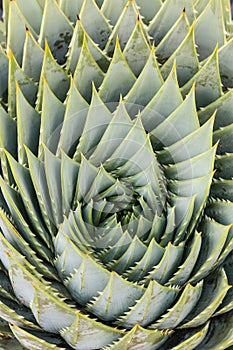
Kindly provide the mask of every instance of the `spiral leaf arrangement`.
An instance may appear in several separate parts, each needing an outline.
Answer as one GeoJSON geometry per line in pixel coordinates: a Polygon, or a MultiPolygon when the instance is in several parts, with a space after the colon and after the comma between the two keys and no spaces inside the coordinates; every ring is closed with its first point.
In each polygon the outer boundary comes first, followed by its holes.
{"type": "Polygon", "coordinates": [[[0,236],[0,317],[5,322],[0,334],[14,335],[25,349],[124,350],[128,349],[163,350],[174,349],[219,350],[233,347],[233,294],[232,290],[233,210],[233,27],[229,0],[118,0],[117,6],[112,0],[4,0],[4,20],[1,24],[0,69],[0,145],[1,149],[0,236]]]}

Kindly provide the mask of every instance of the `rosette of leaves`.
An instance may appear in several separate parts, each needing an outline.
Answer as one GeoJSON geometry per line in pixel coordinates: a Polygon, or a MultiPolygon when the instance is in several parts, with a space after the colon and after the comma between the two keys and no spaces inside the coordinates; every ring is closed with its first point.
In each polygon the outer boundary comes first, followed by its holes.
{"type": "Polygon", "coordinates": [[[1,261],[0,310],[2,339],[13,334],[25,349],[77,349],[82,350],[163,349],[225,349],[233,347],[233,294],[232,290],[233,208],[233,112],[233,45],[230,0],[154,0],[118,1],[117,5],[110,0],[59,0],[4,0],[4,21],[1,25],[0,70],[0,130],[1,164],[0,257],[1,261]]]}

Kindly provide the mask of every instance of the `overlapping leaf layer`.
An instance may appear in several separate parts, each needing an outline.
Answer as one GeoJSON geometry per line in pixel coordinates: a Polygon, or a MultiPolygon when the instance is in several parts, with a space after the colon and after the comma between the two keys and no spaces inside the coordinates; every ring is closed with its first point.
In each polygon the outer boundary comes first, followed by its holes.
{"type": "Polygon", "coordinates": [[[4,0],[4,21],[1,25],[0,70],[0,145],[1,149],[0,236],[0,317],[10,325],[2,328],[1,333],[13,334],[25,349],[133,350],[226,349],[233,347],[233,272],[233,179],[233,33],[229,0],[118,0],[117,5],[112,0],[13,0],[4,0]]]}

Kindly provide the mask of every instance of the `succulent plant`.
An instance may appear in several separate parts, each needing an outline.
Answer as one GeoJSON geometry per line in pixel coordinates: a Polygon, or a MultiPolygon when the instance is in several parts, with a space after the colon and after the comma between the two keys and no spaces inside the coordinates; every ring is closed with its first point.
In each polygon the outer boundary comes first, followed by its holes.
{"type": "Polygon", "coordinates": [[[217,350],[233,348],[233,271],[233,137],[233,27],[229,0],[118,0],[117,5],[112,0],[3,0],[4,20],[1,24],[0,71],[0,145],[1,149],[0,206],[0,316],[3,325],[0,332],[5,346],[5,336],[14,337],[25,349],[134,350],[177,349],[217,350]]]}

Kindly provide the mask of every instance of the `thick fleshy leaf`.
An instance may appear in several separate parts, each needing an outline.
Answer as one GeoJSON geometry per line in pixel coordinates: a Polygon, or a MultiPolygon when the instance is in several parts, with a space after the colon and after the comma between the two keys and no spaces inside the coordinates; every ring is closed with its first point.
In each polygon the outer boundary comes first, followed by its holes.
{"type": "Polygon", "coordinates": [[[198,18],[196,23],[195,30],[195,38],[197,45],[197,50],[200,56],[200,61],[208,57],[214,49],[218,42],[219,47],[225,44],[225,29],[223,17],[223,3],[219,0],[211,0],[198,18]],[[203,37],[203,32],[205,34],[203,37]]]}
{"type": "Polygon", "coordinates": [[[88,112],[84,128],[74,157],[78,160],[82,159],[81,158],[81,152],[85,156],[89,156],[94,152],[95,148],[98,144],[102,136],[109,124],[112,118],[112,116],[110,112],[106,106],[101,99],[93,84],[93,91],[91,103],[88,112]]]}
{"type": "Polygon", "coordinates": [[[63,124],[65,109],[65,107],[55,95],[50,88],[44,77],[43,80],[43,97],[42,104],[41,121],[40,128],[39,151],[39,157],[41,157],[43,153],[43,145],[46,145],[52,152],[56,153],[57,148],[61,129],[63,124]]]}
{"type": "Polygon", "coordinates": [[[65,111],[64,120],[61,128],[58,146],[57,152],[58,154],[62,150],[70,156],[73,156],[77,146],[77,144],[82,133],[85,123],[89,107],[87,103],[80,94],[77,89],[75,85],[73,80],[71,78],[70,90],[69,90],[66,102],[66,107],[65,111]]]}
{"type": "Polygon", "coordinates": [[[196,306],[197,305],[201,295],[203,287],[203,283],[201,282],[194,286],[194,288],[191,284],[187,284],[180,297],[176,304],[171,308],[169,309],[167,313],[162,316],[161,319],[151,326],[153,328],[162,329],[166,329],[173,328],[175,324],[175,326],[179,325],[185,318],[196,306]]]}
{"type": "Polygon", "coordinates": [[[7,43],[8,47],[10,47],[15,57],[19,64],[23,63],[22,62],[22,58],[23,52],[24,42],[26,35],[26,31],[25,27],[26,23],[24,21],[23,16],[20,10],[16,1],[13,1],[9,2],[9,12],[8,33],[8,39],[7,43]]]}
{"type": "Polygon", "coordinates": [[[196,101],[197,107],[204,107],[221,97],[222,93],[221,81],[220,77],[218,61],[218,50],[217,46],[212,55],[211,55],[203,66],[181,89],[183,95],[186,95],[190,89],[193,83],[195,82],[196,92],[196,101]]]}
{"type": "Polygon", "coordinates": [[[174,2],[171,0],[166,0],[163,4],[158,12],[151,22],[148,28],[149,32],[155,39],[155,43],[158,44],[179,17],[185,7],[186,11],[189,20],[192,24],[194,18],[194,14],[193,1],[189,0],[181,0],[174,2]]]}
{"type": "Polygon", "coordinates": [[[188,33],[189,31],[189,23],[187,17],[186,12],[183,10],[180,16],[171,28],[160,42],[156,47],[156,55],[159,60],[159,62],[164,63],[166,62],[168,58],[169,58],[182,42],[188,33]]]}
{"type": "Polygon", "coordinates": [[[71,325],[75,318],[78,311],[74,307],[67,304],[57,296],[48,292],[48,291],[44,290],[37,285],[33,283],[34,293],[34,297],[30,305],[30,307],[34,315],[36,320],[41,327],[46,331],[53,333],[59,333],[60,330],[71,325]],[[51,319],[51,314],[54,316],[51,319]]]}
{"type": "Polygon", "coordinates": [[[161,72],[164,79],[166,79],[173,65],[173,62],[176,61],[176,65],[178,81],[180,86],[182,86],[186,83],[198,72],[199,68],[199,63],[195,45],[194,32],[194,26],[192,26],[189,31],[189,32],[180,45],[161,68],[161,72]]]}
{"type": "Polygon", "coordinates": [[[111,103],[119,101],[120,95],[125,96],[136,81],[136,78],[129,66],[121,50],[119,42],[117,38],[115,49],[112,60],[109,67],[102,84],[101,85],[99,91],[100,96],[105,103],[109,103],[109,107],[111,110],[111,103]],[[121,71],[121,75],[119,77],[119,71],[121,71]]]}
{"type": "Polygon", "coordinates": [[[101,348],[118,339],[123,335],[123,332],[114,328],[107,326],[92,319],[85,315],[78,313],[75,320],[71,326],[61,331],[61,335],[72,348],[79,350],[84,350],[91,346],[92,347],[101,348]]]}
{"type": "Polygon", "coordinates": [[[105,49],[108,54],[111,55],[113,54],[115,45],[117,44],[119,38],[120,47],[123,52],[125,46],[129,39],[135,27],[136,22],[139,14],[138,13],[136,6],[135,1],[128,1],[116,23],[112,32],[108,39],[105,49]]]}
{"type": "Polygon", "coordinates": [[[80,17],[83,25],[87,32],[94,41],[99,44],[100,48],[103,49],[106,44],[108,38],[111,33],[111,28],[109,24],[104,16],[96,4],[97,3],[93,0],[84,0],[83,3],[80,14],[80,17]]]}
{"type": "Polygon", "coordinates": [[[174,287],[165,287],[156,282],[152,280],[150,283],[141,299],[137,301],[136,305],[131,308],[130,307],[130,311],[120,318],[118,322],[124,327],[129,328],[133,327],[135,324],[139,324],[142,326],[146,326],[161,316],[174,301],[178,295],[179,289],[174,287]]]}
{"type": "Polygon", "coordinates": [[[13,155],[16,156],[17,152],[17,125],[15,120],[9,116],[2,106],[0,106],[0,147],[5,149],[13,155]]]}
{"type": "Polygon", "coordinates": [[[45,47],[45,41],[46,39],[52,52],[55,57],[60,63],[64,62],[65,55],[67,52],[70,41],[73,33],[73,29],[71,24],[68,19],[61,10],[55,0],[46,0],[45,2],[42,21],[41,26],[39,38],[39,42],[42,47],[45,47]]]}
{"type": "Polygon", "coordinates": [[[18,159],[21,164],[27,164],[27,160],[26,151],[24,146],[26,146],[35,154],[37,154],[39,142],[39,135],[41,118],[37,111],[31,106],[25,98],[17,83],[16,88],[16,109],[17,113],[18,143],[18,159]]]}
{"type": "Polygon", "coordinates": [[[136,76],[138,76],[142,70],[150,54],[150,48],[147,40],[143,32],[142,24],[141,23],[140,19],[138,19],[135,28],[124,49],[123,53],[127,61],[133,72],[136,76]],[[137,47],[137,51],[135,53],[135,47],[137,47]]]}
{"type": "Polygon", "coordinates": [[[129,113],[132,118],[149,103],[152,98],[157,92],[161,88],[163,81],[159,68],[155,55],[154,51],[154,47],[152,47],[149,57],[141,73],[133,86],[125,97],[126,106],[129,113]]]}
{"type": "Polygon", "coordinates": [[[169,332],[165,331],[151,330],[146,329],[138,325],[135,325],[132,330],[125,334],[120,340],[109,346],[104,349],[105,350],[134,350],[138,345],[142,346],[144,350],[152,350],[161,349],[161,347],[166,341],[169,337],[169,332]]]}
{"type": "Polygon", "coordinates": [[[65,350],[65,348],[63,347],[57,346],[53,343],[49,343],[49,342],[36,336],[35,335],[28,332],[24,329],[19,327],[13,323],[14,324],[10,324],[11,330],[18,341],[22,344],[25,349],[32,350],[38,350],[38,348],[45,348],[48,350],[65,350]]]}
{"type": "Polygon", "coordinates": [[[7,56],[4,51],[1,45],[0,46],[0,64],[2,68],[0,72],[0,98],[6,98],[8,83],[8,74],[9,64],[7,56]]]}
{"type": "MultiPolygon", "coordinates": [[[[199,128],[199,122],[196,109],[195,100],[195,90],[193,86],[189,94],[181,105],[165,119],[154,129],[150,133],[152,140],[153,148],[157,150],[162,146],[168,147],[182,139],[189,134],[191,134],[199,128]]],[[[185,147],[185,139],[184,143],[183,147],[185,147]]],[[[182,149],[182,146],[179,148],[182,149]]]]}
{"type": "Polygon", "coordinates": [[[34,105],[35,103],[37,92],[37,87],[32,81],[23,71],[18,64],[11,50],[9,50],[9,66],[8,89],[8,110],[11,117],[15,117],[16,113],[16,82],[17,82],[23,93],[25,97],[31,105],[34,105]]]}
{"type": "Polygon", "coordinates": [[[40,2],[36,0],[27,4],[22,0],[17,0],[17,4],[30,26],[32,27],[37,34],[39,34],[40,30],[41,23],[42,19],[42,15],[43,11],[39,3],[40,2]],[[35,15],[35,17],[33,20],[31,14],[32,13],[36,14],[35,15]]]}
{"type": "Polygon", "coordinates": [[[229,225],[227,226],[222,225],[212,220],[206,220],[202,223],[201,228],[203,233],[202,236],[202,248],[199,257],[192,273],[191,282],[193,283],[197,282],[206,276],[210,273],[220,254],[227,238],[230,227],[229,225]]]}
{"type": "Polygon", "coordinates": [[[86,39],[84,35],[82,49],[80,53],[79,59],[74,74],[74,82],[77,88],[83,97],[89,102],[91,99],[92,92],[92,88],[93,82],[97,89],[101,84],[104,78],[104,74],[96,62],[89,49],[86,39]]]}
{"type": "Polygon", "coordinates": [[[176,68],[175,63],[167,79],[155,95],[147,105],[145,109],[141,112],[141,117],[144,128],[149,132],[157,126],[177,108],[181,104],[183,100],[178,84],[176,72],[176,68]]]}
{"type": "Polygon", "coordinates": [[[89,304],[88,309],[103,320],[110,321],[121,315],[125,312],[128,311],[129,307],[133,306],[139,298],[143,295],[145,291],[143,287],[132,283],[125,280],[116,273],[112,272],[108,283],[102,292],[98,293],[101,294],[93,300],[91,304],[89,304]]]}
{"type": "MultiPolygon", "coordinates": [[[[44,92],[43,94],[44,88],[44,84],[46,80],[50,88],[56,96],[59,99],[63,102],[65,98],[69,88],[69,78],[61,67],[56,61],[46,40],[45,47],[44,58],[40,77],[39,90],[37,102],[37,109],[40,110],[41,108],[44,92]]],[[[55,1],[53,0],[47,0],[50,1],[55,1]]]]}

